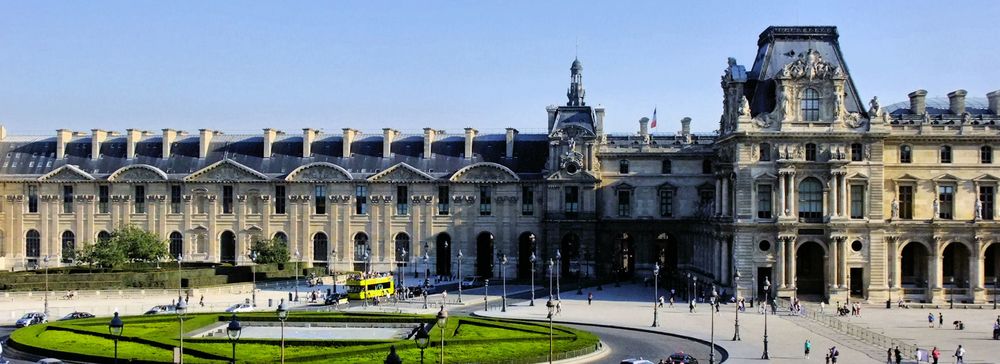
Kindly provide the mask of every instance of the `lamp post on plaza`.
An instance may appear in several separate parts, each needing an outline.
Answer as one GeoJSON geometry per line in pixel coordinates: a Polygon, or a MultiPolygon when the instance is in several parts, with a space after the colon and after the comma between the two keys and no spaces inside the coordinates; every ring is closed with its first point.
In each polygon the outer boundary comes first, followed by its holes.
{"type": "Polygon", "coordinates": [[[284,330],[285,322],[288,316],[288,311],[284,302],[281,302],[278,307],[276,312],[280,323],[280,363],[284,364],[284,351],[285,345],[284,334],[284,330]]]}
{"type": "Polygon", "coordinates": [[[548,362],[551,364],[553,361],[553,318],[555,305],[553,303],[550,296],[546,303],[547,311],[547,316],[549,323],[549,358],[548,362]]]}
{"type": "Polygon", "coordinates": [[[458,303],[462,303],[462,287],[463,283],[462,276],[462,264],[463,254],[460,248],[457,255],[458,259],[458,265],[457,269],[458,273],[458,282],[459,280],[458,290],[459,294],[458,299],[458,303]]]}
{"type": "Polygon", "coordinates": [[[178,297],[182,296],[182,282],[183,282],[181,274],[182,272],[182,265],[181,265],[183,258],[181,254],[176,255],[176,259],[178,270],[178,287],[177,291],[178,297]]]}
{"type": "Polygon", "coordinates": [[[739,281],[741,276],[738,270],[734,274],[734,278],[735,294],[737,298],[736,306],[735,327],[734,335],[732,341],[739,341],[741,340],[739,332],[739,319],[740,305],[739,296],[740,298],[739,289],[739,281]]]}
{"type": "Polygon", "coordinates": [[[659,262],[656,262],[653,269],[654,283],[654,303],[653,320],[652,327],[658,327],[658,305],[659,301],[658,297],[658,276],[660,269],[659,262]]]}
{"type": "Polygon", "coordinates": [[[48,319],[49,313],[49,304],[48,299],[49,295],[48,272],[50,258],[47,254],[43,259],[43,262],[45,266],[44,273],[45,271],[45,292],[43,300],[44,300],[44,314],[48,319]]]}
{"type": "Polygon", "coordinates": [[[955,285],[954,287],[955,282],[954,277],[949,277],[948,281],[951,286],[952,286],[950,290],[948,291],[950,292],[949,309],[953,309],[954,307],[954,297],[955,285]]]}
{"type": "Polygon", "coordinates": [[[420,362],[424,364],[424,350],[428,347],[430,338],[424,323],[421,323],[417,328],[417,330],[414,336],[415,345],[420,349],[420,362]]]}
{"type": "Polygon", "coordinates": [[[753,287],[751,291],[752,293],[752,299],[750,303],[750,307],[752,308],[755,303],[756,298],[756,294],[758,287],[755,274],[752,270],[751,273],[751,279],[753,287]]]}
{"type": "Polygon", "coordinates": [[[891,309],[892,305],[892,294],[894,279],[889,277],[888,282],[888,286],[889,284],[888,291],[888,298],[886,306],[886,309],[891,309]]]}
{"type": "Polygon", "coordinates": [[[994,298],[993,303],[993,309],[996,310],[997,308],[997,294],[999,290],[1000,292],[1000,276],[995,276],[993,281],[994,285],[994,290],[993,294],[994,298]]]}
{"type": "Polygon", "coordinates": [[[249,258],[251,259],[252,279],[252,307],[256,308],[256,277],[255,270],[257,255],[256,251],[250,251],[249,258]]]}
{"type": "Polygon", "coordinates": [[[506,298],[506,265],[508,261],[506,254],[501,253],[500,259],[501,267],[501,273],[503,285],[502,296],[502,308],[501,312],[506,312],[506,305],[507,307],[506,298]]]}
{"type": "Polygon", "coordinates": [[[768,306],[770,305],[770,283],[767,277],[765,277],[764,285],[765,295],[765,302],[766,304],[764,312],[764,335],[763,339],[764,347],[763,353],[761,359],[769,360],[768,346],[767,317],[768,306]]]}
{"type": "Polygon", "coordinates": [[[534,306],[535,292],[535,264],[537,257],[533,251],[529,259],[531,269],[531,297],[529,302],[529,306],[534,306]]]}
{"type": "Polygon", "coordinates": [[[407,261],[407,256],[408,252],[406,248],[402,248],[400,253],[402,260],[397,266],[397,286],[405,287],[404,280],[401,272],[403,264],[407,261]]]}
{"type": "Polygon", "coordinates": [[[447,324],[448,314],[446,308],[442,304],[441,308],[436,317],[438,326],[441,332],[441,346],[440,351],[441,359],[441,363],[445,363],[445,329],[447,324]]]}
{"type": "Polygon", "coordinates": [[[294,299],[297,303],[299,300],[299,290],[298,292],[299,286],[299,267],[300,253],[297,249],[295,252],[295,287],[294,291],[295,291],[294,299]]]}
{"type": "Polygon", "coordinates": [[[488,311],[489,307],[488,302],[488,297],[489,279],[484,279],[484,311],[488,311]]]}
{"type": "Polygon", "coordinates": [[[550,258],[548,263],[549,277],[549,299],[551,303],[551,301],[553,293],[553,274],[552,270],[554,265],[554,261],[550,258]]]}
{"type": "Polygon", "coordinates": [[[578,256],[577,259],[577,264],[578,268],[577,275],[577,285],[578,289],[576,293],[578,295],[583,295],[582,288],[583,266],[582,259],[581,261],[580,256],[578,256]]]}
{"type": "Polygon", "coordinates": [[[113,318],[110,322],[108,326],[110,335],[111,335],[114,342],[114,363],[118,363],[118,342],[122,334],[124,324],[119,315],[116,311],[113,318]]]}
{"type": "MultiPolygon", "coordinates": [[[[714,336],[714,323],[715,311],[714,313],[710,307],[709,311],[711,318],[710,341],[710,349],[709,364],[715,364],[714,336]]],[[[714,283],[711,288],[711,299],[710,304],[713,306],[718,298],[718,294],[714,285],[714,283]]]]}
{"type": "Polygon", "coordinates": [[[242,328],[237,318],[236,314],[232,314],[232,318],[227,327],[227,335],[232,345],[232,357],[231,362],[234,364],[236,363],[236,345],[238,340],[239,340],[242,328]]]}
{"type": "Polygon", "coordinates": [[[556,264],[557,264],[555,272],[556,276],[556,288],[555,292],[557,301],[561,301],[560,290],[560,276],[562,255],[558,248],[556,251],[556,264]]]}
{"type": "Polygon", "coordinates": [[[184,317],[188,308],[187,304],[183,297],[179,297],[177,303],[175,307],[175,311],[179,321],[179,353],[180,363],[183,364],[183,351],[184,317]]]}

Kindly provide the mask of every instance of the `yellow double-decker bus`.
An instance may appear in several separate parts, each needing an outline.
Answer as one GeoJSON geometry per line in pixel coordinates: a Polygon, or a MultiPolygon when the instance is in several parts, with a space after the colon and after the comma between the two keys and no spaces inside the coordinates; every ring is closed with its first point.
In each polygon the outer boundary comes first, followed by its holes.
{"type": "Polygon", "coordinates": [[[348,279],[346,282],[346,287],[349,299],[360,300],[385,296],[390,296],[394,294],[394,276],[386,276],[384,277],[379,277],[359,279],[348,279]]]}

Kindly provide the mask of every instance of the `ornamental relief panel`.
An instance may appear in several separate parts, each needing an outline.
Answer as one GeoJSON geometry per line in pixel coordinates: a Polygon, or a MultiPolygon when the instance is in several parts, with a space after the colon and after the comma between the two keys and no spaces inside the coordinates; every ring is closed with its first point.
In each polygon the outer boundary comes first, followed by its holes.
{"type": "Polygon", "coordinates": [[[192,181],[259,181],[263,180],[260,176],[231,164],[220,164],[191,178],[192,181]]]}
{"type": "Polygon", "coordinates": [[[351,176],[347,175],[342,171],[330,166],[324,165],[316,165],[312,166],[308,166],[302,169],[290,176],[290,180],[299,181],[319,181],[342,180],[350,180],[351,176]]]}
{"type": "Polygon", "coordinates": [[[163,180],[162,176],[151,170],[144,168],[130,168],[123,171],[114,176],[113,181],[158,181],[163,180]]]}

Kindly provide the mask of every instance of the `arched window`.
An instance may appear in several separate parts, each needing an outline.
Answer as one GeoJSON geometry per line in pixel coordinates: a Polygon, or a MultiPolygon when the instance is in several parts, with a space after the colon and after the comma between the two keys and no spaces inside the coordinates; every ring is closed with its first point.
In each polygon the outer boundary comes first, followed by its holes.
{"type": "Polygon", "coordinates": [[[40,233],[36,230],[31,229],[26,234],[26,256],[30,258],[36,258],[36,259],[40,257],[40,233]]]}
{"type": "Polygon", "coordinates": [[[667,160],[663,160],[661,163],[661,174],[671,174],[672,172],[672,163],[668,158],[667,160]]]}
{"type": "Polygon", "coordinates": [[[801,113],[803,121],[819,121],[819,94],[816,90],[809,88],[803,91],[801,99],[801,113]]]}
{"type": "Polygon", "coordinates": [[[912,148],[908,145],[901,145],[899,151],[899,159],[900,163],[912,163],[912,148]]]}
{"type": "Polygon", "coordinates": [[[70,231],[65,231],[62,235],[62,263],[68,263],[72,262],[75,258],[76,253],[75,248],[75,234],[70,231]]]}
{"type": "Polygon", "coordinates": [[[817,178],[809,177],[800,182],[798,191],[799,199],[799,218],[809,220],[821,219],[823,214],[823,189],[822,184],[817,178]]]}
{"type": "Polygon", "coordinates": [[[759,161],[770,161],[771,159],[771,145],[768,143],[762,143],[760,144],[759,145],[759,161]]]}
{"type": "Polygon", "coordinates": [[[816,144],[812,143],[807,143],[805,146],[805,157],[806,161],[816,161],[817,159],[817,148],[816,144]]]}
{"type": "Polygon", "coordinates": [[[992,164],[992,156],[993,152],[992,147],[988,146],[982,146],[980,149],[980,162],[983,164],[992,164]]]}
{"type": "Polygon", "coordinates": [[[170,257],[175,259],[179,256],[183,254],[183,237],[180,232],[174,231],[169,236],[169,251],[170,257]]]}
{"type": "Polygon", "coordinates": [[[286,244],[288,243],[288,239],[287,235],[283,232],[279,231],[274,234],[273,238],[282,242],[286,244]]]}
{"type": "Polygon", "coordinates": [[[322,232],[317,232],[313,237],[313,260],[318,261],[324,261],[328,260],[328,238],[326,234],[322,232]]]}
{"type": "Polygon", "coordinates": [[[405,233],[398,233],[395,238],[395,258],[396,262],[405,262],[407,258],[406,258],[412,251],[410,248],[410,237],[405,233]]]}
{"type": "Polygon", "coordinates": [[[111,235],[109,232],[101,230],[97,235],[97,238],[98,242],[105,242],[111,239],[111,235]]]}
{"type": "Polygon", "coordinates": [[[940,163],[952,163],[952,149],[950,146],[944,145],[946,146],[941,146],[939,153],[940,157],[940,163]]]}
{"type": "Polygon", "coordinates": [[[620,160],[619,165],[619,173],[621,174],[625,174],[629,173],[629,161],[627,160],[620,160]]]}
{"type": "Polygon", "coordinates": [[[354,240],[354,256],[356,261],[366,261],[365,257],[368,247],[368,235],[362,232],[360,232],[355,235],[354,240]]]}

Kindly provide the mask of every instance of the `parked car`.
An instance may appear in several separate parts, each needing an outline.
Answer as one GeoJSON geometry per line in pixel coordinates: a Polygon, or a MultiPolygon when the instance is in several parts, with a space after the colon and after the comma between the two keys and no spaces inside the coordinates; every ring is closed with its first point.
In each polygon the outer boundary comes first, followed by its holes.
{"type": "Polygon", "coordinates": [[[91,318],[95,317],[95,315],[85,312],[73,312],[69,314],[58,320],[60,321],[73,320],[78,319],[91,318]]]}
{"type": "Polygon", "coordinates": [[[697,359],[690,355],[682,352],[678,352],[669,356],[666,361],[669,364],[696,364],[698,363],[697,359]]]}
{"type": "Polygon", "coordinates": [[[63,364],[64,362],[58,359],[52,358],[47,358],[39,360],[35,363],[40,364],[63,364]]]}
{"type": "Polygon", "coordinates": [[[463,288],[471,288],[478,287],[486,285],[485,284],[482,278],[478,276],[469,276],[464,278],[461,284],[463,288]]]}
{"type": "Polygon", "coordinates": [[[651,361],[640,358],[639,359],[629,358],[631,359],[626,359],[622,360],[620,364],[656,364],[652,362],[651,361]]]}
{"type": "Polygon", "coordinates": [[[17,328],[26,327],[32,325],[46,323],[47,321],[47,317],[44,313],[38,312],[31,312],[24,314],[21,318],[16,321],[15,325],[17,328]]]}
{"type": "Polygon", "coordinates": [[[238,303],[240,304],[235,304],[226,309],[225,312],[232,313],[251,312],[254,310],[254,306],[252,304],[244,303],[238,303]]]}
{"type": "Polygon", "coordinates": [[[176,308],[172,305],[158,305],[153,307],[149,310],[144,313],[144,315],[169,314],[173,314],[176,313],[176,308]]]}

